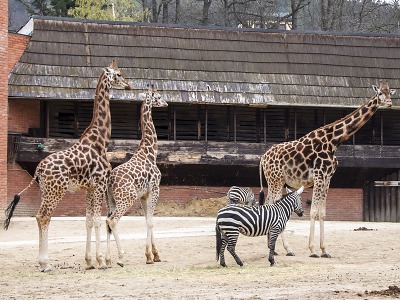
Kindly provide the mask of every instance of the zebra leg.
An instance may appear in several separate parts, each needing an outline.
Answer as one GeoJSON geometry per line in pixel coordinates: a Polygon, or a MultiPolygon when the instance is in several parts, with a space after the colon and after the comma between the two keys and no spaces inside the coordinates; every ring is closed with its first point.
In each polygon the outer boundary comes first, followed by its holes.
{"type": "Polygon", "coordinates": [[[235,247],[237,242],[238,236],[240,234],[236,233],[238,234],[234,233],[236,234],[230,236],[228,240],[227,250],[228,250],[235,260],[236,262],[239,266],[243,266],[243,263],[238,256],[235,251],[235,247]]]}
{"type": "Polygon", "coordinates": [[[275,265],[274,254],[275,247],[277,238],[278,237],[278,233],[274,232],[271,232],[270,234],[269,249],[270,247],[269,258],[270,266],[274,266],[275,265]]]}
{"type": "Polygon", "coordinates": [[[223,236],[225,235],[222,235],[221,248],[219,253],[220,265],[223,267],[227,267],[225,261],[224,252],[227,245],[227,239],[223,236]]]}

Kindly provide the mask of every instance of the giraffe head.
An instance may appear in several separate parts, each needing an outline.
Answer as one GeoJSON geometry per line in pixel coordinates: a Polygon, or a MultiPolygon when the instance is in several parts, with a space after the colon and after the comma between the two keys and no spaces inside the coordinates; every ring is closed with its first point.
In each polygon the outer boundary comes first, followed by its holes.
{"type": "Polygon", "coordinates": [[[105,74],[110,82],[112,87],[115,88],[120,89],[131,90],[131,87],[127,81],[122,75],[121,71],[117,66],[117,65],[114,59],[109,67],[104,68],[103,70],[105,74]]]}
{"type": "Polygon", "coordinates": [[[152,85],[148,85],[148,89],[147,93],[143,93],[139,94],[140,98],[149,103],[153,107],[167,107],[168,105],[166,101],[162,99],[160,94],[157,91],[153,84],[152,85]]]}
{"type": "Polygon", "coordinates": [[[395,91],[394,89],[390,89],[388,84],[387,82],[385,83],[380,82],[380,84],[379,88],[375,85],[372,86],[376,94],[376,97],[378,97],[379,103],[385,106],[386,107],[390,107],[392,106],[391,95],[392,95],[396,92],[395,91]]]}

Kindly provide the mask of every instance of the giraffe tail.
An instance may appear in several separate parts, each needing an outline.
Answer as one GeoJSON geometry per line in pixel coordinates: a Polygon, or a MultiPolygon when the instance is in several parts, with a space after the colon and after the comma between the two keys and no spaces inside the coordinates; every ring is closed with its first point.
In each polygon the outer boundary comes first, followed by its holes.
{"type": "MultiPolygon", "coordinates": [[[[110,235],[112,232],[112,230],[108,222],[106,222],[107,230],[110,235]]],[[[108,218],[112,215],[112,213],[110,210],[107,215],[107,219],[108,218]]]]}
{"type": "Polygon", "coordinates": [[[36,180],[40,171],[40,170],[39,166],[38,166],[32,179],[28,186],[19,193],[15,195],[13,200],[6,209],[5,212],[6,218],[4,222],[4,230],[7,230],[10,224],[11,219],[14,213],[14,211],[16,207],[20,200],[20,195],[24,192],[29,188],[31,187],[31,186],[36,180]]]}
{"type": "Polygon", "coordinates": [[[7,230],[9,226],[11,218],[12,218],[14,211],[16,207],[19,202],[20,198],[20,194],[16,194],[14,197],[14,200],[10,203],[5,212],[6,216],[6,218],[4,222],[4,229],[7,230]]]}
{"type": "Polygon", "coordinates": [[[262,180],[263,182],[263,171],[262,162],[262,158],[261,158],[259,166],[260,185],[259,200],[259,206],[264,205],[265,203],[265,196],[264,194],[262,180]]]}

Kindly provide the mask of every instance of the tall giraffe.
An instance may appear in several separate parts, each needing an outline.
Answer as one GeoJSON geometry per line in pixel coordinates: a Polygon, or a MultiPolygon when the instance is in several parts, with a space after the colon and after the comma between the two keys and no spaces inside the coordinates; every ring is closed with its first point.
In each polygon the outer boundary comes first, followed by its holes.
{"type": "Polygon", "coordinates": [[[107,266],[111,267],[110,242],[110,232],[114,235],[118,250],[118,257],[117,265],[124,266],[123,258],[124,252],[122,249],[117,226],[118,221],[132,205],[136,201],[140,199],[145,216],[147,228],[147,237],[145,254],[147,259],[146,263],[149,264],[160,261],[158,251],[155,245],[153,233],[153,215],[156,203],[159,197],[159,188],[161,177],[161,173],[157,167],[156,160],[158,147],[157,142],[157,136],[152,117],[152,107],[165,107],[169,104],[162,99],[160,94],[156,92],[155,88],[151,86],[145,95],[141,94],[144,99],[141,109],[141,129],[142,135],[140,143],[130,160],[118,166],[112,170],[109,182],[109,216],[106,221],[108,227],[106,260],[107,266]]]}
{"type": "MultiPolygon", "coordinates": [[[[335,153],[338,147],[360,129],[374,114],[380,105],[391,107],[391,96],[395,91],[390,89],[388,84],[381,83],[379,87],[372,85],[376,94],[363,105],[351,113],[339,120],[321,127],[296,140],[274,145],[261,157],[260,166],[260,182],[261,186],[260,201],[263,201],[262,169],[268,184],[268,202],[272,203],[280,199],[283,186],[286,184],[294,188],[305,187],[313,187],[312,204],[310,214],[311,222],[310,226],[309,247],[312,257],[319,257],[314,248],[314,240],[315,220],[319,217],[320,227],[320,246],[322,253],[322,257],[331,257],[326,251],[324,240],[324,222],[326,215],[326,199],[331,179],[337,167],[338,163],[335,153]]],[[[289,256],[293,254],[283,231],[282,236],[283,244],[289,256]]]]}
{"type": "Polygon", "coordinates": [[[28,186],[18,194],[15,195],[14,199],[6,210],[7,217],[4,226],[7,230],[14,210],[19,201],[21,194],[25,191],[38,179],[42,198],[40,207],[36,217],[39,230],[39,257],[40,271],[45,272],[52,271],[48,261],[48,229],[53,212],[67,191],[86,190],[86,221],[87,235],[85,261],[86,260],[86,270],[95,268],[92,262],[91,253],[91,233],[94,224],[96,237],[96,259],[100,268],[107,268],[100,250],[101,205],[107,194],[107,181],[112,169],[106,155],[107,148],[110,141],[111,131],[111,117],[109,103],[109,96],[111,88],[132,89],[113,60],[111,65],[103,69],[98,81],[94,103],[92,120],[78,141],[68,149],[51,154],[45,158],[38,164],[33,178],[28,186]]]}

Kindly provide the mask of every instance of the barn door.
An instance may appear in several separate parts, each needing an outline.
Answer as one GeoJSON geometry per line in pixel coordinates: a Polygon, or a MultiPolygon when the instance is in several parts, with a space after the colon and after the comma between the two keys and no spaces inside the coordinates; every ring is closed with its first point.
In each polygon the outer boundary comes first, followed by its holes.
{"type": "Polygon", "coordinates": [[[377,222],[400,222],[400,170],[396,172],[386,176],[379,181],[370,181],[364,188],[364,221],[377,222]]]}

